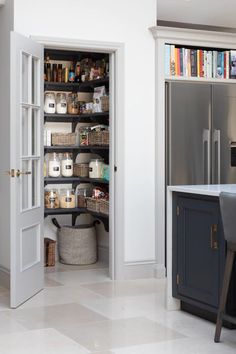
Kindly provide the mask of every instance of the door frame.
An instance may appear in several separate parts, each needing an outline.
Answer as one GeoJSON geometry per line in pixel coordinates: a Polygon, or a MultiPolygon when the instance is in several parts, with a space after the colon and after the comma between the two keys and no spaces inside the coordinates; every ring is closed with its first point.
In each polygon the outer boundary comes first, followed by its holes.
{"type": "Polygon", "coordinates": [[[109,227],[109,259],[110,275],[112,280],[124,279],[124,189],[124,138],[124,44],[117,42],[108,42],[87,40],[47,37],[41,36],[31,36],[31,38],[45,47],[51,49],[70,50],[74,50],[92,52],[103,52],[109,54],[111,67],[110,68],[110,74],[112,90],[111,101],[110,105],[111,109],[110,115],[111,129],[111,141],[110,166],[114,166],[110,173],[110,193],[113,197],[111,200],[109,227]],[[117,171],[115,172],[115,166],[117,167],[117,171]]]}

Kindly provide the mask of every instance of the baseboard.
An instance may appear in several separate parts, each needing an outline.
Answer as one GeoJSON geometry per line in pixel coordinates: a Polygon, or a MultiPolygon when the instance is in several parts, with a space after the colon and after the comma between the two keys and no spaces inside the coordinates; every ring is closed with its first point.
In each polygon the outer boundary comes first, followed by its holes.
{"type": "Polygon", "coordinates": [[[154,274],[155,278],[162,279],[166,277],[166,268],[164,264],[155,264],[154,268],[155,276],[154,274]]]}
{"type": "Polygon", "coordinates": [[[150,261],[151,262],[139,262],[125,263],[124,268],[124,279],[132,279],[151,278],[155,277],[158,278],[165,278],[165,269],[164,269],[154,262],[150,261]]]}
{"type": "Polygon", "coordinates": [[[102,246],[98,246],[98,260],[104,263],[110,264],[109,263],[109,247],[102,246]]]}
{"type": "Polygon", "coordinates": [[[0,267],[0,286],[2,286],[8,289],[10,289],[10,271],[7,269],[1,266],[0,267]]]}

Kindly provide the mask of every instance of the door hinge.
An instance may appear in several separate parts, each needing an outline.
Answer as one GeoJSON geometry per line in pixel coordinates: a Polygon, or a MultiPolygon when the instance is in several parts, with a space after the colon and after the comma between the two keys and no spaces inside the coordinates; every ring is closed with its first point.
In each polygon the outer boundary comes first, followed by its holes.
{"type": "Polygon", "coordinates": [[[180,283],[180,278],[178,273],[176,276],[176,284],[179,285],[180,283]]]}
{"type": "Polygon", "coordinates": [[[115,164],[114,169],[114,171],[117,172],[117,166],[115,164]]]}
{"type": "Polygon", "coordinates": [[[179,206],[177,206],[176,211],[177,216],[181,215],[180,214],[180,210],[179,206]]]}

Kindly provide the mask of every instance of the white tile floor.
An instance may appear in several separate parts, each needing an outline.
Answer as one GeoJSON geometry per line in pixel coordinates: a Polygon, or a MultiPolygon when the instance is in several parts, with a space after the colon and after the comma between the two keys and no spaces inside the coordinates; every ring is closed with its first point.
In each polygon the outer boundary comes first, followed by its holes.
{"type": "Polygon", "coordinates": [[[108,277],[108,271],[101,263],[94,270],[90,267],[77,268],[77,267],[58,265],[54,268],[47,269],[45,279],[46,286],[44,290],[29,301],[16,310],[9,310],[9,293],[4,289],[0,287],[0,354],[87,354],[91,353],[102,354],[214,354],[228,354],[236,352],[236,330],[232,331],[223,328],[221,343],[215,344],[213,340],[215,325],[209,322],[180,311],[166,311],[164,304],[165,294],[165,280],[158,280],[154,279],[111,282],[108,277]]]}

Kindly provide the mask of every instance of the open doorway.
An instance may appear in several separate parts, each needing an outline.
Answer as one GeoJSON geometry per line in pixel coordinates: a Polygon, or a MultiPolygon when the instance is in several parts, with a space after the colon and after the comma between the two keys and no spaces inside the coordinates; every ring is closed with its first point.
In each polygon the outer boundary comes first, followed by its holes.
{"type": "Polygon", "coordinates": [[[45,240],[45,284],[62,280],[67,282],[77,274],[86,280],[86,273],[96,281],[101,275],[108,279],[114,279],[114,233],[111,222],[114,211],[114,135],[115,125],[112,104],[114,100],[113,84],[114,76],[111,72],[112,64],[111,54],[103,52],[50,48],[44,47],[44,154],[44,192],[45,214],[44,232],[45,240]]]}

